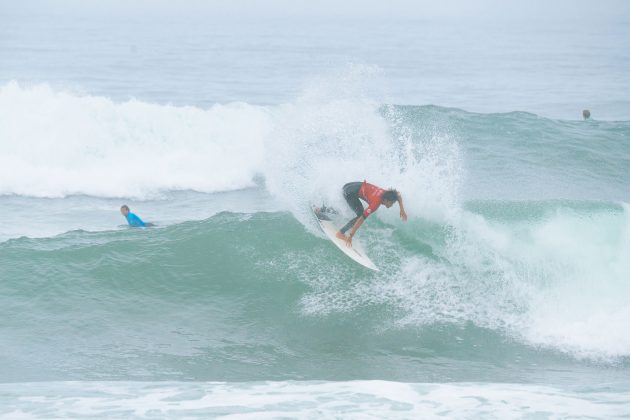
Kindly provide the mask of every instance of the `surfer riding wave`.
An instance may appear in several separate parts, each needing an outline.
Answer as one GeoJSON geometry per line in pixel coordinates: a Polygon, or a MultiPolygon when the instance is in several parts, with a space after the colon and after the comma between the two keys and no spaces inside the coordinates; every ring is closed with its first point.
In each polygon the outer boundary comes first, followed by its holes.
{"type": "Polygon", "coordinates": [[[371,184],[364,180],[363,182],[354,182],[348,183],[343,186],[343,195],[350,208],[355,212],[356,216],[345,225],[336,233],[336,237],[345,241],[348,247],[352,246],[352,239],[367,217],[373,213],[379,208],[381,204],[388,208],[392,206],[394,202],[398,202],[400,210],[400,216],[403,221],[407,221],[407,215],[405,211],[401,193],[392,188],[387,190],[371,184]],[[361,201],[361,199],[369,205],[365,210],[361,201]],[[345,233],[350,230],[348,235],[345,233]]]}

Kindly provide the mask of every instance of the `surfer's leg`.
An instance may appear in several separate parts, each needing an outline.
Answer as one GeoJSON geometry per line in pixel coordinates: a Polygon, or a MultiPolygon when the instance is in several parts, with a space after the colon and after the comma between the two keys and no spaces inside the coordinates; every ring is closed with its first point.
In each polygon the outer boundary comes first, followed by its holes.
{"type": "Polygon", "coordinates": [[[340,229],[341,234],[345,234],[346,231],[352,228],[359,217],[360,216],[357,216],[349,221],[349,222],[340,229]]]}
{"type": "Polygon", "coordinates": [[[363,206],[359,198],[359,190],[361,185],[360,181],[355,183],[346,184],[343,189],[343,194],[346,201],[350,207],[357,216],[361,216],[364,210],[363,206]]]}
{"type": "Polygon", "coordinates": [[[349,221],[345,226],[340,229],[340,231],[343,235],[349,229],[353,226],[357,219],[363,214],[364,210],[363,206],[359,198],[358,193],[361,186],[361,182],[355,182],[344,185],[343,190],[343,194],[346,201],[350,207],[355,213],[356,217],[349,221]]]}

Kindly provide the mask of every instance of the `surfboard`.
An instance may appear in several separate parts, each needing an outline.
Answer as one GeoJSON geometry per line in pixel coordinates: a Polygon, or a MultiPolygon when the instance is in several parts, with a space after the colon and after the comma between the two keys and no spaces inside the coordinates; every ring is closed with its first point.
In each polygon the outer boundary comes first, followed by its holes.
{"type": "Polygon", "coordinates": [[[336,237],[336,233],[340,227],[336,225],[332,219],[326,214],[328,213],[317,212],[315,207],[313,205],[312,209],[320,227],[329,239],[347,256],[359,264],[373,271],[380,271],[378,268],[367,256],[360,242],[355,238],[353,238],[352,247],[348,247],[344,241],[336,237]]]}

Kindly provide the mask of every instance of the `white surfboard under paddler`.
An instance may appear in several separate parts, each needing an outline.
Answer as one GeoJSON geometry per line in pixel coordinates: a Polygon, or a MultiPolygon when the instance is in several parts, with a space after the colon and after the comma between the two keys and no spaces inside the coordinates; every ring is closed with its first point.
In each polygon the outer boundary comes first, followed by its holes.
{"type": "Polygon", "coordinates": [[[372,261],[367,256],[360,242],[355,238],[352,242],[352,247],[347,246],[345,241],[336,237],[336,233],[340,228],[325,211],[318,211],[320,210],[313,205],[312,209],[315,215],[317,221],[322,230],[331,241],[346,255],[356,262],[369,269],[376,271],[380,271],[372,261]]]}

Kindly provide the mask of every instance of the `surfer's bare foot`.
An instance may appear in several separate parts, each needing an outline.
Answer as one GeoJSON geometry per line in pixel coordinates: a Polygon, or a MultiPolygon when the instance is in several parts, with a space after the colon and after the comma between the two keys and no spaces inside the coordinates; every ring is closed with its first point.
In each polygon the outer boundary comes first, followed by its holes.
{"type": "Polygon", "coordinates": [[[346,235],[345,235],[339,231],[336,233],[336,237],[339,239],[346,241],[347,239],[346,235]]]}

